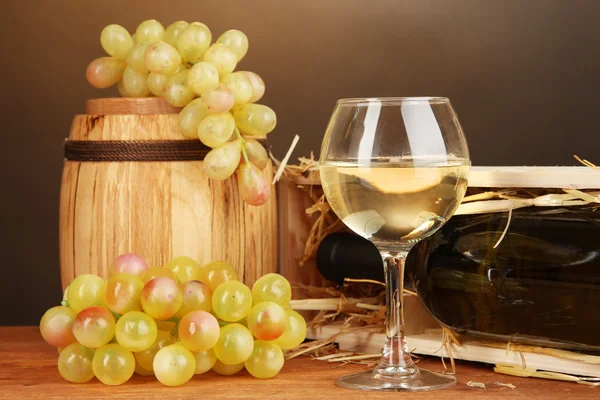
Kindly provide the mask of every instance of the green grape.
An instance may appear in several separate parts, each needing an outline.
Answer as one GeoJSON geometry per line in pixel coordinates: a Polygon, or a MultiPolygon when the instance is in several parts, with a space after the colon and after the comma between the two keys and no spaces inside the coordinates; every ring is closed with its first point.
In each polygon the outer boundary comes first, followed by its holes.
{"type": "Polygon", "coordinates": [[[123,26],[112,24],[107,26],[102,30],[100,39],[102,47],[110,56],[124,60],[134,43],[128,31],[123,26]]]}
{"type": "Polygon", "coordinates": [[[123,76],[123,81],[125,90],[133,97],[144,97],[149,95],[150,91],[148,88],[148,74],[140,73],[136,72],[132,69],[130,67],[126,67],[123,76]]]}
{"type": "MultiPolygon", "coordinates": [[[[148,87],[152,94],[161,98],[164,94],[165,86],[169,79],[172,75],[163,74],[152,72],[148,75],[148,87]]],[[[182,71],[187,69],[187,64],[182,64],[176,69],[175,73],[182,71]]]]}
{"type": "Polygon", "coordinates": [[[145,64],[145,55],[146,51],[150,44],[150,42],[143,42],[141,43],[136,43],[129,52],[126,58],[127,66],[136,72],[141,74],[145,74],[149,73],[149,71],[145,64]]]}
{"type": "Polygon", "coordinates": [[[145,42],[145,41],[152,42],[158,41],[162,40],[165,30],[161,23],[152,19],[144,21],[138,25],[135,34],[135,38],[138,43],[145,42]]]}
{"type": "Polygon", "coordinates": [[[175,343],[176,339],[171,335],[170,331],[159,330],[157,333],[157,337],[152,346],[147,349],[146,350],[134,353],[137,362],[140,366],[146,370],[153,371],[153,362],[154,358],[158,351],[167,346],[175,343]]]}
{"type": "Polygon", "coordinates": [[[184,29],[179,36],[176,47],[185,61],[194,63],[200,61],[205,52],[209,47],[212,40],[212,36],[211,32],[207,26],[198,22],[193,22],[184,29]]]}
{"type": "Polygon", "coordinates": [[[183,30],[189,26],[189,23],[185,21],[176,21],[167,27],[163,36],[162,40],[172,46],[177,47],[178,40],[183,30]]]}
{"type": "MultiPolygon", "coordinates": [[[[210,151],[205,157],[203,161],[204,172],[209,179],[224,180],[230,177],[234,173],[238,166],[241,158],[241,149],[239,143],[235,142],[228,142],[221,146],[210,151]]],[[[205,282],[210,286],[212,291],[211,285],[209,282],[205,282]]]]}
{"type": "Polygon", "coordinates": [[[177,343],[165,347],[158,351],[153,362],[153,370],[158,380],[163,384],[167,386],[180,386],[187,382],[193,377],[196,367],[195,362],[195,358],[191,351],[187,349],[181,344],[177,343]]]}
{"type": "Polygon", "coordinates": [[[286,310],[287,323],[285,332],[278,338],[272,342],[276,344],[282,349],[285,350],[293,349],[302,343],[306,338],[307,329],[305,320],[299,313],[293,310],[286,310]]]}
{"type": "Polygon", "coordinates": [[[94,350],[86,347],[78,343],[73,343],[63,349],[58,358],[58,369],[61,376],[66,380],[73,383],[84,383],[89,381],[94,378],[94,373],[92,369],[92,362],[94,355],[94,350]]]}
{"type": "Polygon", "coordinates": [[[154,279],[160,277],[166,277],[176,281],[176,278],[174,274],[171,270],[164,267],[156,266],[150,268],[144,272],[141,278],[142,282],[145,284],[154,279]]]}
{"type": "Polygon", "coordinates": [[[192,352],[195,358],[196,364],[195,375],[202,374],[211,370],[215,364],[217,360],[216,356],[213,349],[206,350],[197,352],[192,352]]]}
{"type": "Polygon", "coordinates": [[[263,145],[259,142],[253,139],[246,139],[245,148],[246,153],[249,161],[261,170],[263,170],[268,165],[269,161],[269,156],[266,150],[263,145]]]}
{"type": "Polygon", "coordinates": [[[229,111],[233,107],[234,103],[234,96],[230,89],[219,83],[217,86],[207,89],[202,93],[201,97],[210,112],[217,113],[223,113],[229,111]]]}
{"type": "Polygon", "coordinates": [[[276,116],[274,111],[270,108],[266,106],[258,104],[245,104],[235,108],[234,115],[236,124],[241,131],[249,135],[265,135],[272,131],[276,125],[276,116]]]}
{"type": "Polygon", "coordinates": [[[231,113],[227,112],[223,112],[225,113],[211,114],[204,118],[200,124],[197,131],[200,141],[205,145],[212,148],[218,147],[226,143],[234,132],[235,125],[235,121],[231,113]]]}
{"type": "Polygon", "coordinates": [[[240,198],[249,205],[258,206],[262,205],[269,199],[271,190],[271,184],[265,176],[261,173],[260,169],[251,163],[239,165],[241,166],[236,170],[238,186],[238,190],[240,194],[240,198]]]}
{"type": "Polygon", "coordinates": [[[247,317],[247,325],[250,331],[256,339],[270,341],[278,338],[285,332],[287,325],[287,316],[283,308],[275,302],[262,302],[253,306],[247,317]]]}
{"type": "Polygon", "coordinates": [[[112,314],[106,309],[102,307],[94,306],[85,309],[78,313],[73,324],[73,334],[79,343],[87,347],[94,348],[98,348],[107,344],[113,339],[115,332],[115,320],[112,314]]]}
{"type": "Polygon", "coordinates": [[[113,276],[108,282],[107,285],[105,300],[108,308],[115,313],[120,314],[124,314],[130,311],[137,311],[141,309],[141,303],[140,298],[142,289],[144,285],[142,281],[139,277],[127,274],[121,274],[113,276]]]}
{"type": "Polygon", "coordinates": [[[145,64],[149,71],[164,74],[173,74],[182,63],[181,57],[176,48],[167,43],[160,41],[152,43],[148,46],[145,52],[144,59],[145,64]]]}
{"type": "Polygon", "coordinates": [[[187,77],[190,71],[186,69],[175,74],[169,78],[165,86],[163,96],[168,103],[176,107],[184,107],[194,99],[195,95],[194,91],[189,86],[187,82],[187,77]]]}
{"type": "Polygon", "coordinates": [[[180,111],[179,118],[179,129],[181,134],[188,138],[194,139],[198,139],[198,128],[203,119],[209,114],[208,110],[201,98],[198,98],[193,100],[180,111]]]}
{"type": "Polygon", "coordinates": [[[146,369],[142,367],[139,363],[136,362],[135,368],[134,372],[139,375],[142,376],[154,376],[154,372],[151,370],[146,369]]]}
{"type": "Polygon", "coordinates": [[[131,352],[118,344],[108,344],[98,349],[97,349],[93,357],[92,366],[94,374],[100,381],[106,385],[119,385],[129,381],[135,370],[135,358],[131,352]]]}
{"type": "Polygon", "coordinates": [[[221,328],[219,339],[214,347],[214,351],[217,357],[222,363],[230,365],[242,363],[246,361],[250,356],[252,352],[254,344],[254,340],[249,330],[240,324],[232,323],[221,328]]]}
{"type": "Polygon", "coordinates": [[[256,304],[267,301],[276,303],[285,308],[290,302],[292,293],[291,290],[291,286],[286,278],[281,275],[274,273],[269,273],[259,278],[254,284],[252,288],[252,293],[254,304],[256,304]]]}
{"type": "Polygon", "coordinates": [[[234,105],[240,105],[249,102],[252,96],[253,87],[248,77],[243,74],[238,73],[234,72],[226,75],[221,79],[221,83],[226,87],[233,93],[234,99],[234,105]]]}
{"type": "Polygon", "coordinates": [[[199,272],[201,268],[200,264],[194,260],[188,257],[184,256],[180,256],[173,259],[167,263],[166,268],[172,270],[178,281],[178,282],[182,283],[196,279],[199,272]]]}
{"type": "Polygon", "coordinates": [[[115,259],[109,271],[109,276],[114,276],[120,274],[128,274],[140,277],[148,268],[146,263],[143,258],[135,254],[131,253],[127,253],[119,256],[115,259]]]}
{"type": "Polygon", "coordinates": [[[60,355],[64,349],[64,347],[56,347],[58,354],[60,355]]]}
{"type": "Polygon", "coordinates": [[[220,375],[227,376],[233,375],[239,372],[243,369],[244,369],[244,364],[243,362],[238,364],[230,365],[225,364],[220,361],[217,359],[213,367],[212,366],[213,371],[220,375]]]}
{"type": "Polygon", "coordinates": [[[231,50],[235,53],[238,62],[246,55],[248,48],[248,39],[246,35],[242,32],[238,30],[228,30],[219,37],[216,42],[217,43],[225,45],[231,50]]]}
{"type": "Polygon", "coordinates": [[[190,70],[188,77],[188,84],[196,94],[201,95],[206,90],[217,87],[219,83],[219,75],[217,69],[211,64],[207,62],[197,62],[190,70]]]}
{"type": "Polygon", "coordinates": [[[276,376],[283,366],[284,362],[284,358],[282,350],[275,344],[267,341],[258,340],[255,341],[253,350],[251,355],[244,363],[245,367],[251,375],[257,378],[267,379],[276,376]]]}
{"type": "Polygon", "coordinates": [[[73,334],[72,327],[77,314],[75,311],[68,307],[62,306],[55,306],[46,311],[40,321],[40,331],[43,338],[50,345],[57,347],[65,347],[77,341],[73,334]]]}
{"type": "Polygon", "coordinates": [[[192,351],[203,351],[213,348],[219,338],[220,328],[217,319],[211,314],[205,311],[199,310],[188,312],[181,320],[178,325],[178,337],[182,344],[188,349],[192,351]]]}
{"type": "Polygon", "coordinates": [[[135,352],[140,352],[148,349],[153,345],[156,340],[158,332],[156,322],[150,316],[138,311],[130,311],[120,317],[116,324],[115,335],[118,343],[128,350],[135,352]]]}
{"type": "Polygon", "coordinates": [[[235,53],[227,46],[223,44],[215,43],[209,47],[206,51],[203,56],[203,61],[209,62],[215,66],[220,76],[233,72],[237,64],[237,57],[235,53]]]}
{"type": "Polygon", "coordinates": [[[101,57],[92,61],[88,66],[86,70],[86,78],[91,85],[97,88],[107,88],[116,84],[123,76],[126,65],[125,61],[110,57],[101,57]]]}
{"type": "Polygon", "coordinates": [[[67,299],[70,308],[72,308],[77,313],[88,307],[95,306],[104,306],[105,302],[105,296],[107,283],[103,279],[98,276],[90,274],[84,274],[75,278],[68,287],[67,294],[67,299]]]}
{"type": "Polygon", "coordinates": [[[182,292],[183,302],[181,307],[175,316],[179,318],[183,317],[186,314],[191,311],[200,310],[208,312],[212,311],[212,294],[207,285],[194,279],[193,281],[187,281],[180,286],[182,292]]]}
{"type": "Polygon", "coordinates": [[[235,280],[231,280],[222,283],[216,287],[213,293],[212,302],[213,309],[219,318],[229,322],[237,321],[247,316],[252,306],[252,295],[250,290],[244,283],[235,280]]]}
{"type": "Polygon", "coordinates": [[[265,84],[261,77],[257,74],[253,72],[247,71],[238,71],[235,73],[241,74],[247,77],[252,85],[252,95],[248,102],[249,103],[254,103],[262,98],[265,92],[265,84]]]}
{"type": "Polygon", "coordinates": [[[182,305],[182,295],[179,287],[175,281],[166,277],[158,277],[146,283],[142,291],[141,298],[141,302],[143,311],[153,318],[159,320],[166,320],[174,316],[182,305]]]}
{"type": "Polygon", "coordinates": [[[237,281],[239,280],[237,269],[226,261],[214,261],[202,267],[198,276],[200,281],[206,283],[211,291],[212,293],[221,283],[232,280],[237,281]]]}

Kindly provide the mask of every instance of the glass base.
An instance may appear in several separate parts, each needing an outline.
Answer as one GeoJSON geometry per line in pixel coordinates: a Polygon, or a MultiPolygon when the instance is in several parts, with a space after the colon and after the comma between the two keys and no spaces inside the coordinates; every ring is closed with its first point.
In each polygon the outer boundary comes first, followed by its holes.
{"type": "Polygon", "coordinates": [[[456,382],[455,376],[441,374],[422,369],[415,375],[404,376],[400,375],[398,378],[382,377],[375,377],[373,370],[344,376],[337,380],[338,385],[345,388],[359,390],[401,391],[424,391],[448,388],[454,386],[456,382]]]}

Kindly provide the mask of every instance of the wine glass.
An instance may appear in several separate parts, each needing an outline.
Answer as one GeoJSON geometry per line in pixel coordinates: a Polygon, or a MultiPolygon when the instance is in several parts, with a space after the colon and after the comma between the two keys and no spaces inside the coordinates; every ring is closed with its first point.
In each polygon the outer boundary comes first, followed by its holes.
{"type": "Polygon", "coordinates": [[[405,341],[401,308],[405,260],[409,251],[417,242],[438,230],[453,214],[461,202],[466,190],[470,166],[468,147],[461,127],[449,100],[442,97],[400,97],[396,98],[359,98],[338,100],[327,128],[321,148],[320,167],[321,180],[327,200],[336,214],[350,229],[374,243],[382,255],[386,285],[386,339],[381,360],[373,370],[345,376],[338,379],[338,385],[352,389],[375,390],[429,390],[449,387],[455,384],[455,377],[417,368],[412,360],[405,341]]]}

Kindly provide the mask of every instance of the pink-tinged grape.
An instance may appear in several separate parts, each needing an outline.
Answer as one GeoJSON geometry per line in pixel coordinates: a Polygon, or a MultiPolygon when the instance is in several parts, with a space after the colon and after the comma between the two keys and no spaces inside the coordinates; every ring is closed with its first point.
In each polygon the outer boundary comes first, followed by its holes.
{"type": "Polygon", "coordinates": [[[128,31],[123,26],[112,24],[107,26],[102,30],[100,40],[102,47],[110,56],[124,60],[134,43],[128,31]]]}
{"type": "Polygon", "coordinates": [[[252,95],[248,102],[249,103],[254,103],[261,99],[265,92],[265,84],[262,78],[257,74],[253,72],[247,71],[237,71],[236,73],[242,74],[248,78],[252,86],[252,95]]]}
{"type": "Polygon", "coordinates": [[[194,91],[189,86],[187,82],[187,77],[189,73],[188,69],[176,73],[169,78],[164,88],[163,96],[168,103],[176,107],[184,107],[194,99],[195,95],[194,91]]]}
{"type": "Polygon", "coordinates": [[[270,108],[264,105],[256,104],[243,104],[235,109],[234,114],[236,124],[241,131],[249,135],[265,135],[272,131],[276,125],[276,116],[274,111],[270,108]]]}
{"type": "Polygon", "coordinates": [[[271,190],[271,184],[263,174],[262,174],[260,169],[251,163],[250,163],[240,165],[236,172],[238,180],[238,188],[241,199],[250,205],[259,206],[265,203],[269,199],[271,190]]]}
{"type": "Polygon", "coordinates": [[[246,153],[248,158],[250,162],[262,171],[268,165],[269,161],[269,156],[264,146],[257,141],[253,139],[246,139],[245,148],[246,153]]]}
{"type": "Polygon", "coordinates": [[[119,314],[124,314],[131,311],[139,311],[141,308],[141,302],[140,298],[142,289],[144,285],[141,279],[137,276],[126,274],[121,274],[113,276],[108,282],[107,286],[105,299],[107,307],[113,312],[119,314]]]}
{"type": "Polygon", "coordinates": [[[133,275],[139,277],[149,268],[143,258],[138,255],[131,253],[127,253],[119,256],[114,260],[112,265],[109,271],[109,276],[114,276],[120,274],[128,274],[133,275]]]}
{"type": "Polygon", "coordinates": [[[195,358],[191,351],[187,349],[181,344],[177,343],[165,347],[158,351],[153,362],[153,370],[157,379],[163,384],[167,386],[179,386],[189,381],[194,375],[196,367],[195,362],[195,358]]]}
{"type": "Polygon", "coordinates": [[[131,49],[126,57],[127,65],[130,68],[134,71],[141,74],[145,74],[149,73],[149,71],[145,64],[145,53],[147,49],[151,42],[143,42],[141,43],[136,43],[131,49]]]}
{"type": "Polygon", "coordinates": [[[251,355],[244,363],[246,369],[251,375],[257,378],[266,379],[271,378],[277,375],[283,366],[284,362],[284,358],[282,350],[276,344],[266,341],[259,340],[255,341],[253,350],[251,355]]]}
{"type": "Polygon", "coordinates": [[[235,125],[235,121],[231,113],[225,111],[224,113],[210,114],[203,119],[198,128],[198,136],[201,142],[207,146],[213,148],[218,147],[226,143],[234,132],[235,125]]]}
{"type": "Polygon", "coordinates": [[[250,331],[256,339],[270,341],[278,338],[285,332],[287,325],[287,316],[283,308],[275,302],[262,302],[253,306],[247,317],[247,325],[250,331]]]}
{"type": "Polygon", "coordinates": [[[198,22],[193,22],[184,29],[179,36],[176,47],[185,61],[194,63],[200,61],[202,57],[209,47],[212,40],[212,36],[211,32],[207,26],[198,22]]]}
{"type": "Polygon", "coordinates": [[[125,89],[123,80],[122,79],[117,83],[117,87],[119,94],[123,97],[131,97],[131,96],[125,89]]]}
{"type": "Polygon", "coordinates": [[[139,363],[136,362],[135,368],[134,372],[139,375],[142,376],[154,376],[154,372],[151,370],[146,369],[142,367],[139,363]]]}
{"type": "Polygon", "coordinates": [[[107,88],[116,84],[123,77],[126,66],[126,62],[122,60],[110,57],[102,57],[96,59],[89,64],[86,70],[86,78],[91,85],[97,88],[107,88]]]}
{"type": "Polygon", "coordinates": [[[238,281],[239,277],[236,268],[227,262],[225,261],[214,261],[202,267],[199,276],[199,281],[206,283],[211,291],[212,293],[222,282],[233,281],[238,281]]]}
{"type": "Polygon", "coordinates": [[[146,283],[142,291],[141,298],[141,302],[143,311],[153,318],[159,320],[166,320],[174,316],[180,308],[182,304],[182,295],[179,287],[175,281],[166,277],[157,277],[146,283]]]}
{"type": "Polygon", "coordinates": [[[292,349],[300,345],[306,338],[307,329],[305,320],[299,313],[293,310],[286,310],[287,323],[285,332],[278,338],[272,342],[276,344],[282,349],[287,350],[292,349]]]}
{"type": "Polygon", "coordinates": [[[68,287],[67,294],[67,301],[70,307],[77,313],[88,307],[95,306],[105,306],[105,296],[107,284],[103,279],[98,276],[90,274],[82,274],[75,278],[68,287]]]}
{"type": "Polygon", "coordinates": [[[241,158],[241,149],[239,143],[235,142],[229,142],[219,147],[211,150],[205,157],[203,164],[204,172],[209,179],[222,180],[227,179],[234,173],[238,166],[241,158]]]}
{"type": "Polygon", "coordinates": [[[221,113],[228,112],[233,107],[235,99],[233,94],[230,89],[220,83],[219,85],[212,87],[207,89],[202,92],[201,97],[204,103],[207,107],[210,112],[217,113],[221,113]]]}
{"type": "Polygon", "coordinates": [[[241,282],[233,280],[220,283],[213,292],[212,301],[213,310],[220,319],[230,322],[238,321],[247,316],[252,306],[252,294],[249,288],[241,282]]]}
{"type": "Polygon", "coordinates": [[[73,334],[72,327],[77,314],[75,311],[68,307],[62,306],[55,306],[45,312],[40,322],[40,331],[43,338],[50,345],[57,347],[64,347],[76,342],[76,339],[73,334]]]}
{"type": "Polygon", "coordinates": [[[203,61],[209,62],[215,66],[220,76],[233,72],[236,66],[238,61],[237,56],[229,47],[223,44],[215,43],[209,47],[206,51],[203,56],[203,61]]]}
{"type": "Polygon", "coordinates": [[[255,305],[262,302],[273,302],[278,304],[284,308],[288,306],[291,299],[292,292],[291,291],[291,286],[288,280],[280,274],[270,273],[259,278],[254,284],[252,290],[253,301],[255,305]]]}
{"type": "Polygon", "coordinates": [[[254,340],[249,330],[240,324],[232,323],[221,328],[219,339],[214,347],[214,351],[219,361],[225,364],[231,365],[245,362],[250,356],[252,352],[254,344],[254,340]]]}
{"type": "Polygon", "coordinates": [[[171,270],[164,267],[158,266],[154,266],[145,271],[141,278],[142,282],[145,284],[154,279],[160,277],[166,277],[176,281],[176,278],[174,274],[171,270]]]}
{"type": "Polygon", "coordinates": [[[219,338],[220,327],[216,318],[211,314],[205,311],[198,310],[187,313],[180,321],[178,327],[178,337],[182,344],[188,349],[192,351],[202,351],[210,349],[214,346],[219,338]]]}
{"type": "Polygon", "coordinates": [[[164,74],[173,74],[182,63],[182,59],[176,48],[169,44],[161,41],[152,43],[148,46],[145,52],[144,59],[145,64],[149,71],[164,74]]]}
{"type": "Polygon", "coordinates": [[[112,314],[106,309],[102,307],[94,306],[85,309],[78,313],[73,324],[73,334],[79,343],[87,347],[94,348],[98,348],[107,344],[113,339],[115,332],[115,320],[112,314]]]}
{"type": "Polygon", "coordinates": [[[148,87],[148,73],[139,73],[135,71],[128,66],[125,70],[123,74],[123,82],[125,90],[133,97],[145,97],[149,95],[150,91],[148,87]]]}
{"type": "Polygon", "coordinates": [[[198,98],[193,100],[180,111],[179,118],[179,130],[181,134],[190,139],[198,139],[198,128],[203,119],[210,113],[201,98],[198,98]]]}
{"type": "Polygon", "coordinates": [[[106,385],[119,385],[128,381],[134,373],[136,363],[133,354],[128,350],[118,344],[109,344],[97,349],[93,357],[92,366],[94,374],[100,381],[106,385]]]}
{"type": "Polygon", "coordinates": [[[219,83],[219,74],[215,66],[207,62],[197,62],[190,70],[188,77],[188,84],[196,94],[201,95],[205,91],[217,87],[219,83]]]}
{"type": "Polygon", "coordinates": [[[226,46],[235,53],[238,62],[246,55],[248,48],[248,39],[246,35],[242,32],[238,30],[232,29],[234,30],[229,30],[224,33],[217,39],[216,43],[225,45],[226,46]]]}
{"type": "Polygon", "coordinates": [[[191,311],[200,310],[208,312],[212,311],[212,293],[206,284],[195,280],[183,283],[180,287],[182,293],[183,301],[182,306],[175,316],[180,318],[191,311]]]}
{"type": "Polygon", "coordinates": [[[189,25],[189,23],[185,21],[176,21],[168,26],[166,29],[162,40],[172,46],[177,47],[178,40],[181,34],[189,25]]]}
{"type": "Polygon", "coordinates": [[[182,283],[196,279],[199,272],[201,268],[200,264],[194,260],[188,257],[184,256],[180,256],[173,259],[167,263],[166,268],[172,270],[179,283],[182,283]]]}
{"type": "Polygon", "coordinates": [[[142,22],[138,26],[135,33],[135,39],[138,43],[145,42],[153,42],[162,40],[165,30],[161,23],[155,20],[151,19],[142,22]]]}
{"type": "Polygon", "coordinates": [[[73,343],[63,349],[58,358],[58,369],[61,376],[66,380],[73,383],[84,383],[90,381],[95,376],[92,367],[92,362],[94,355],[94,350],[86,347],[78,343],[73,343]]]}
{"type": "Polygon", "coordinates": [[[233,93],[234,97],[234,105],[240,105],[248,102],[252,97],[252,92],[253,88],[251,83],[249,79],[245,75],[234,72],[226,75],[221,79],[221,83],[226,87],[233,93]]]}
{"type": "Polygon", "coordinates": [[[217,360],[216,356],[213,349],[208,349],[210,350],[206,350],[198,352],[193,352],[194,358],[195,356],[196,366],[195,373],[196,375],[205,373],[212,369],[215,364],[217,360]]]}
{"type": "Polygon", "coordinates": [[[115,332],[115,336],[118,343],[128,350],[135,352],[139,352],[147,350],[153,345],[156,340],[158,332],[156,323],[151,317],[144,313],[137,311],[130,311],[119,318],[116,325],[115,332]]]}
{"type": "Polygon", "coordinates": [[[225,376],[230,376],[235,374],[239,372],[244,369],[244,364],[243,362],[238,364],[228,365],[223,363],[217,359],[213,367],[212,366],[213,371],[220,375],[225,376]]]}
{"type": "Polygon", "coordinates": [[[176,339],[171,335],[170,331],[159,330],[155,341],[150,348],[143,351],[134,353],[137,362],[140,366],[146,370],[153,371],[153,362],[154,358],[158,351],[167,346],[175,343],[176,339]]]}

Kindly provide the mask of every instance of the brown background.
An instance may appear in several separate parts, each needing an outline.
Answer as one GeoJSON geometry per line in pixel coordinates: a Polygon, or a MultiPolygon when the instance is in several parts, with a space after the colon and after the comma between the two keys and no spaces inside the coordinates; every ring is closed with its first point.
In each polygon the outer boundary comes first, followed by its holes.
{"type": "Polygon", "coordinates": [[[62,159],[62,140],[67,134],[73,114],[81,112],[86,98],[115,95],[114,90],[102,91],[88,87],[84,77],[85,66],[102,52],[98,38],[104,25],[117,22],[133,31],[140,21],[154,17],[166,24],[178,19],[204,21],[216,36],[230,28],[242,29],[250,39],[250,50],[240,67],[258,72],[268,84],[264,102],[278,111],[278,127],[271,135],[275,155],[281,158],[295,133],[302,136],[294,158],[317,150],[335,100],[340,97],[437,95],[451,97],[466,132],[474,165],[571,165],[573,153],[600,162],[598,121],[600,82],[600,0],[277,0],[180,1],[152,0],[136,1],[114,0],[1,0],[0,9],[2,122],[1,151],[2,266],[0,276],[1,325],[36,324],[45,309],[61,301],[57,242],[59,190],[62,159]]]}

